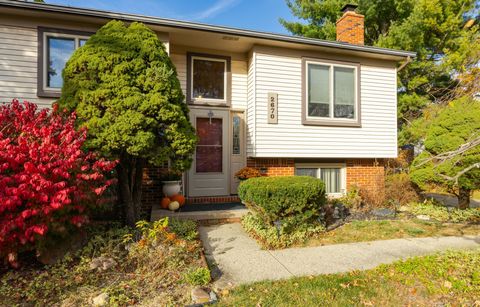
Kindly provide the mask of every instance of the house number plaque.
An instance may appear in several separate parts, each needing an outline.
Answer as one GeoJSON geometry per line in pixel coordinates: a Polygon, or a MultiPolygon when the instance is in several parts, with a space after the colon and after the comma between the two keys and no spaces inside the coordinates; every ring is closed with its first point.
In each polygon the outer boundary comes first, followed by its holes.
{"type": "Polygon", "coordinates": [[[268,113],[267,111],[268,117],[268,124],[277,124],[278,122],[278,94],[276,93],[268,93],[268,113]]]}

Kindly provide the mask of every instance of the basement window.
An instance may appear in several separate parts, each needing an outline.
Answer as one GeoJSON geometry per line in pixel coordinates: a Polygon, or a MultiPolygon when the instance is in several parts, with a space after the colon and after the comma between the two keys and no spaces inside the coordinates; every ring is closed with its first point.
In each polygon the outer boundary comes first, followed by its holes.
{"type": "Polygon", "coordinates": [[[301,163],[295,165],[295,176],[309,176],[321,179],[325,183],[325,187],[327,195],[331,197],[340,197],[344,195],[346,190],[346,169],[345,164],[339,163],[319,163],[309,164],[301,163]]]}
{"type": "Polygon", "coordinates": [[[38,33],[39,37],[39,57],[38,78],[39,82],[38,87],[38,96],[45,97],[59,97],[63,83],[62,72],[67,62],[75,50],[79,48],[85,44],[89,37],[90,33],[67,30],[48,29],[40,28],[38,33]]]}
{"type": "Polygon", "coordinates": [[[347,64],[338,62],[322,61],[310,59],[304,59],[303,64],[304,69],[303,88],[304,93],[303,106],[303,123],[307,125],[359,126],[360,126],[359,65],[355,64],[347,64]]]}

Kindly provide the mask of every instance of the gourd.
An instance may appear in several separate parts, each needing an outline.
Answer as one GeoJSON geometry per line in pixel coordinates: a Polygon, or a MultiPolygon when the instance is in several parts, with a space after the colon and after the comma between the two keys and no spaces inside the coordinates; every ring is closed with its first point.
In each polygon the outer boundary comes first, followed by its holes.
{"type": "Polygon", "coordinates": [[[177,201],[179,203],[180,207],[184,205],[185,203],[185,198],[184,196],[180,194],[177,194],[171,197],[171,201],[177,201]]]}
{"type": "Polygon", "coordinates": [[[178,209],[179,209],[180,205],[178,201],[172,201],[168,206],[169,210],[174,211],[178,209]]]}
{"type": "Polygon", "coordinates": [[[169,205],[171,201],[171,199],[167,197],[163,197],[165,198],[162,198],[161,203],[161,208],[164,209],[168,209],[169,205]]]}

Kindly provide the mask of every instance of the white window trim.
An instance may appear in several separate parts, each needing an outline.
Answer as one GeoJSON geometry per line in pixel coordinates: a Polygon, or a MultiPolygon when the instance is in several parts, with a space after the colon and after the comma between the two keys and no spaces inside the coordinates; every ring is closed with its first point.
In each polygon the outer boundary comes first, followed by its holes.
{"type": "Polygon", "coordinates": [[[59,33],[51,32],[43,32],[43,57],[42,61],[43,69],[43,82],[42,87],[44,91],[55,92],[61,93],[61,88],[51,87],[47,87],[48,79],[48,65],[47,63],[49,54],[48,47],[49,47],[48,40],[49,37],[75,39],[75,50],[80,47],[80,40],[88,40],[89,36],[59,33]]]}
{"type": "Polygon", "coordinates": [[[359,82],[358,77],[358,65],[353,65],[313,60],[305,60],[305,86],[304,90],[306,99],[305,100],[305,116],[308,121],[330,122],[341,123],[357,123],[359,118],[359,111],[360,107],[358,93],[359,82]],[[310,116],[308,115],[309,105],[309,72],[308,68],[310,64],[316,65],[329,66],[329,117],[310,116]],[[354,86],[355,84],[354,93],[355,101],[354,106],[355,106],[353,119],[335,118],[334,115],[334,67],[341,67],[354,69],[354,86]]]}
{"type": "Polygon", "coordinates": [[[227,77],[228,73],[227,60],[218,58],[210,57],[198,56],[192,55],[190,61],[190,65],[191,69],[190,74],[190,99],[193,103],[204,104],[218,104],[225,105],[227,102],[227,97],[228,89],[227,91],[228,81],[227,77]],[[193,93],[194,81],[193,77],[194,73],[194,60],[196,59],[210,61],[220,62],[224,63],[224,99],[204,98],[197,98],[193,97],[193,93]]]}
{"type": "Polygon", "coordinates": [[[340,169],[341,181],[340,193],[327,193],[327,196],[331,198],[339,198],[345,195],[346,193],[346,184],[347,180],[346,175],[346,164],[344,163],[296,163],[295,166],[295,173],[297,168],[315,168],[319,170],[317,173],[318,178],[320,179],[320,173],[322,168],[338,168],[340,169]]]}

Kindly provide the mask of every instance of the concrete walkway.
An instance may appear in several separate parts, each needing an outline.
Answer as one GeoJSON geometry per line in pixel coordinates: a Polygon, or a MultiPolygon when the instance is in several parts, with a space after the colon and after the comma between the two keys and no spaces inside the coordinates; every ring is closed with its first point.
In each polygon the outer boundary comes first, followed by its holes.
{"type": "Polygon", "coordinates": [[[480,236],[425,238],[401,239],[356,243],[340,244],[325,246],[301,248],[294,248],[272,251],[262,250],[257,243],[246,234],[240,224],[225,224],[221,225],[200,227],[200,236],[204,244],[207,259],[216,266],[212,273],[217,280],[216,283],[219,288],[262,280],[273,280],[287,278],[294,276],[302,276],[335,273],[369,269],[404,258],[432,253],[449,249],[467,249],[480,247],[480,236]]]}

